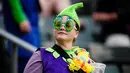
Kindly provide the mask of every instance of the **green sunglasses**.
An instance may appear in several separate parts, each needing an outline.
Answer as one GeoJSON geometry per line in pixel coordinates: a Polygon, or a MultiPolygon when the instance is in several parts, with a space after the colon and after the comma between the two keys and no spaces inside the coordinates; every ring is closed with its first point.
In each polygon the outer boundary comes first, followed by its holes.
{"type": "Polygon", "coordinates": [[[73,28],[77,31],[76,27],[74,25],[73,19],[70,17],[69,16],[66,22],[63,22],[62,20],[62,16],[57,16],[55,20],[54,21],[53,25],[56,30],[61,30],[62,25],[64,25],[65,30],[68,32],[70,32],[73,28]]]}

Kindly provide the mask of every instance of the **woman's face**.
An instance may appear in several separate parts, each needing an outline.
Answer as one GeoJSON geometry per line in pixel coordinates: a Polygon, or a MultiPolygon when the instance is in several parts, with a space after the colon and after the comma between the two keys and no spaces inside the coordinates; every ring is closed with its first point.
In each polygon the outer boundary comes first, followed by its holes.
{"type": "Polygon", "coordinates": [[[75,20],[72,20],[73,25],[74,25],[72,29],[73,30],[67,31],[67,27],[66,29],[67,25],[65,25],[69,23],[65,21],[68,21],[68,16],[62,16],[61,18],[63,19],[60,21],[64,22],[60,24],[63,24],[61,25],[59,30],[55,29],[54,32],[55,39],[60,42],[60,41],[64,42],[62,41],[68,41],[68,42],[72,41],[73,43],[74,37],[76,39],[78,35],[79,32],[75,30],[77,30],[77,29],[75,25],[77,24],[73,21],[75,20]]]}

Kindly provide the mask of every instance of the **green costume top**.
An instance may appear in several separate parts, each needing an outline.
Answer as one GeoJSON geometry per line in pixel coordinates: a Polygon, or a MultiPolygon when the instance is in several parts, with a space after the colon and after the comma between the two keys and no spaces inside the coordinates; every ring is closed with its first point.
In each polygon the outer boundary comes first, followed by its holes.
{"type": "Polygon", "coordinates": [[[71,57],[75,57],[76,55],[74,52],[74,50],[65,50],[66,53],[71,57]]]}
{"type": "Polygon", "coordinates": [[[11,11],[13,15],[14,18],[18,24],[19,24],[24,21],[28,19],[27,18],[22,8],[22,6],[20,2],[20,0],[9,0],[9,3],[11,7],[11,11]]]}

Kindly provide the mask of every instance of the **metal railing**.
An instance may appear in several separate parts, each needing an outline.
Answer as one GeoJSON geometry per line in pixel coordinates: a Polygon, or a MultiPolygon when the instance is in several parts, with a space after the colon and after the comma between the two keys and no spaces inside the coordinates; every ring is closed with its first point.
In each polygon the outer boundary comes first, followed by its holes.
{"type": "Polygon", "coordinates": [[[0,28],[0,37],[2,37],[10,41],[11,41],[12,45],[11,45],[13,49],[12,50],[11,57],[12,55],[11,59],[12,57],[11,61],[12,59],[11,63],[12,61],[11,65],[12,65],[11,69],[12,67],[11,73],[18,73],[17,67],[18,69],[17,65],[18,61],[18,57],[17,50],[18,52],[17,46],[23,47],[24,49],[28,51],[33,53],[33,52],[38,48],[24,41],[13,35],[9,33],[3,29],[0,28]]]}

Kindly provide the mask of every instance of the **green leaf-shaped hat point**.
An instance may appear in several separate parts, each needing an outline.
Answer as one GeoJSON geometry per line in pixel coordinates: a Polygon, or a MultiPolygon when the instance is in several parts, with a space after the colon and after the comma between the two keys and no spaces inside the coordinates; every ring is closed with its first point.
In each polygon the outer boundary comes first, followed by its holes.
{"type": "Polygon", "coordinates": [[[66,8],[57,15],[60,16],[58,15],[63,16],[69,16],[77,22],[79,29],[80,27],[80,21],[77,14],[75,10],[77,10],[79,8],[83,7],[83,3],[81,2],[79,3],[77,3],[70,6],[66,8]]]}

